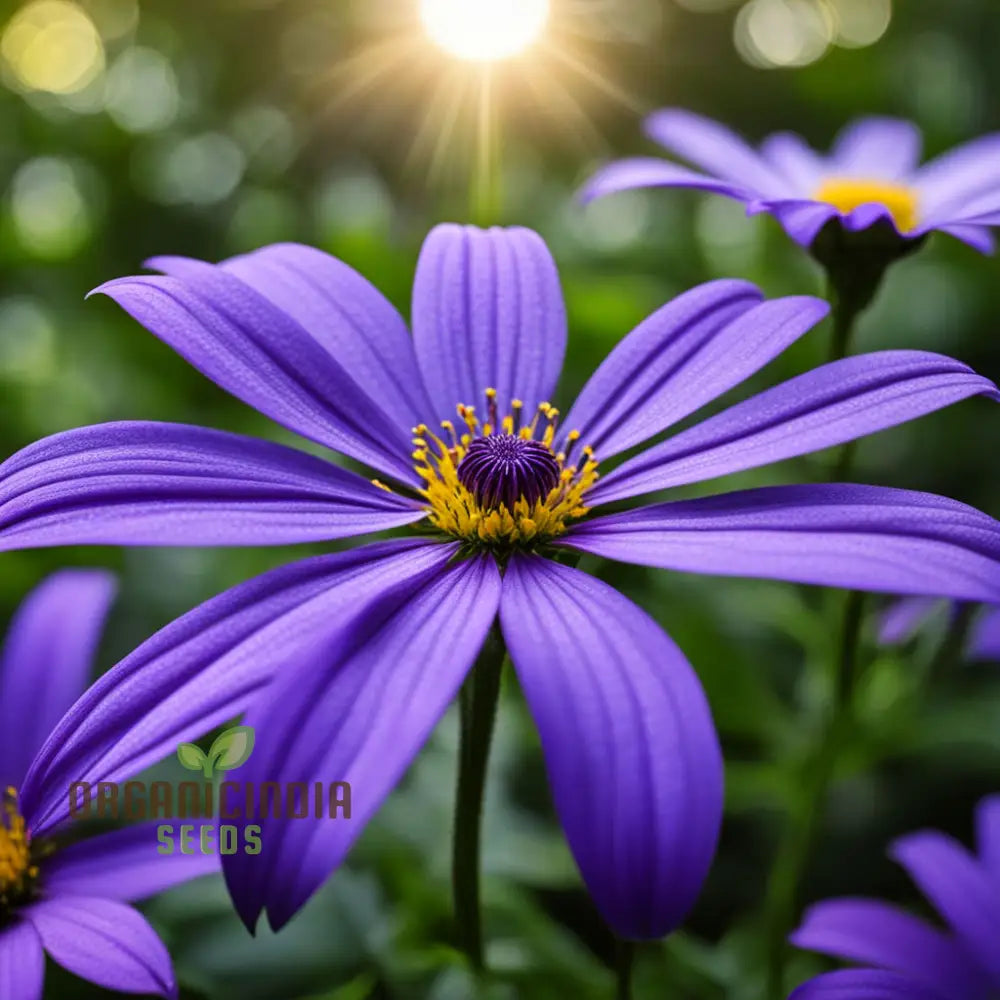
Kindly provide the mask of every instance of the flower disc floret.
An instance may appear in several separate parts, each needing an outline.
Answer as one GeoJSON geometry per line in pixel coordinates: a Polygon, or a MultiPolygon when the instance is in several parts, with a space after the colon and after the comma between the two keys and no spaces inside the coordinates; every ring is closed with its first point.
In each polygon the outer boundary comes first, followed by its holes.
{"type": "Polygon", "coordinates": [[[16,790],[10,786],[0,798],[0,919],[17,904],[23,901],[30,893],[38,874],[38,868],[32,863],[31,844],[25,821],[18,808],[16,790]]]}
{"type": "Polygon", "coordinates": [[[904,184],[875,179],[831,177],[823,181],[815,194],[815,201],[830,204],[842,214],[847,215],[864,205],[872,204],[881,205],[889,212],[899,232],[905,235],[917,229],[919,224],[919,201],[917,193],[913,188],[904,184]]]}
{"type": "MultiPolygon", "coordinates": [[[[420,492],[428,504],[430,522],[442,533],[479,545],[494,548],[532,547],[565,534],[568,523],[586,515],[585,495],[598,479],[598,464],[589,446],[579,449],[579,462],[571,462],[566,451],[554,449],[559,411],[547,402],[541,403],[530,422],[522,423],[523,402],[513,399],[510,414],[499,416],[495,389],[486,390],[486,421],[480,422],[473,406],[458,404],[459,424],[443,420],[440,435],[422,424],[415,428],[415,468],[426,485],[420,492]]],[[[570,432],[565,439],[571,455],[580,433],[570,432]]]]}

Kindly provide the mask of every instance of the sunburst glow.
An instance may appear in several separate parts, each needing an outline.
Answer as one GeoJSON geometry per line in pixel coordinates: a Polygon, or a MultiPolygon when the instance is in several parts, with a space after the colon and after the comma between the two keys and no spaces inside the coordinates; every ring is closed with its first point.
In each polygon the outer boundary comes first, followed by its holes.
{"type": "Polygon", "coordinates": [[[421,18],[430,37],[451,55],[470,61],[491,62],[517,55],[527,49],[542,36],[549,18],[551,0],[420,0],[421,18]]]}

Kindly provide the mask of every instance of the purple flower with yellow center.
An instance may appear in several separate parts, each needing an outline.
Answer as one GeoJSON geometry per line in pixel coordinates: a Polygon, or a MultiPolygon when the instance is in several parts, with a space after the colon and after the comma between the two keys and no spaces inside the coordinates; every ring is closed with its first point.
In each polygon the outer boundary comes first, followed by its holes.
{"type": "Polygon", "coordinates": [[[886,223],[906,242],[916,241],[933,231],[942,231],[986,253],[995,249],[990,227],[1000,225],[1000,134],[986,135],[920,166],[922,138],[916,126],[905,120],[871,116],[851,123],[840,133],[827,157],[815,152],[797,135],[785,132],[770,135],[757,150],[720,123],[684,110],[667,108],[651,115],[644,124],[648,137],[700,170],[693,170],[664,160],[644,157],[617,161],[600,170],[586,186],[582,195],[589,199],[628,189],[659,187],[691,188],[719,194],[747,204],[748,214],[771,213],[795,241],[808,248],[831,219],[837,219],[847,233],[855,233],[886,223]]]}
{"type": "MultiPolygon", "coordinates": [[[[605,505],[831,447],[979,394],[997,399],[996,387],[960,363],[932,353],[893,351],[845,359],[798,376],[635,453],[638,447],[743,382],[826,316],[826,304],[805,296],[766,301],[756,286],[731,279],[700,286],[658,310],[616,346],[563,418],[550,401],[562,368],[568,330],[557,270],[543,240],[525,228],[482,230],[445,225],[430,233],[419,260],[413,296],[413,331],[371,284],[341,262],[307,246],[277,245],[215,265],[173,256],[151,262],[163,274],[114,280],[100,288],[220,386],[298,434],[375,469],[375,482],[311,454],[252,438],[173,423],[117,423],[66,432],[32,445],[0,466],[0,550],[68,544],[267,545],[328,540],[407,526],[407,536],[287,565],[215,598],[152,639],[131,661],[127,683],[151,714],[146,725],[165,734],[178,704],[205,729],[223,722],[274,678],[248,715],[258,734],[249,779],[286,782],[347,781],[353,786],[350,821],[263,819],[261,855],[225,859],[227,879],[241,916],[252,928],[265,908],[272,926],[284,925],[335,868],[428,738],[484,648],[502,637],[539,730],[555,804],[583,878],[606,921],[624,938],[657,938],[679,925],[697,896],[714,855],[722,808],[722,762],[714,726],[699,682],[680,650],[648,615],[607,584],[558,560],[585,554],[677,570],[916,594],[948,592],[964,600],[1000,600],[1000,523],[963,504],[931,495],[850,484],[774,487],[648,505],[594,516],[605,505]]],[[[64,771],[96,752],[82,733],[50,749],[48,767],[64,771]]]]}
{"type": "MultiPolygon", "coordinates": [[[[111,576],[101,571],[66,570],[49,577],[24,602],[13,621],[0,658],[0,902],[0,996],[5,1000],[41,1000],[45,952],[68,970],[103,987],[121,992],[176,997],[177,988],[168,951],[141,914],[126,902],[146,898],[189,879],[218,869],[217,858],[199,855],[158,855],[155,824],[143,824],[66,844],[68,784],[64,774],[45,771],[46,752],[73,728],[87,729],[88,714],[77,709],[65,714],[85,686],[115,584],[111,576]]],[[[134,753],[143,748],[142,736],[128,730],[130,719],[125,704],[116,705],[119,733],[134,753]]]]}
{"type": "Polygon", "coordinates": [[[891,855],[906,871],[941,917],[944,928],[881,901],[859,898],[824,901],[810,908],[791,940],[799,947],[875,968],[832,972],[806,983],[792,994],[793,1000],[990,1000],[1000,994],[1000,796],[984,799],[977,808],[978,854],[973,854],[953,838],[937,831],[922,831],[900,839],[892,846],[891,855]]]}

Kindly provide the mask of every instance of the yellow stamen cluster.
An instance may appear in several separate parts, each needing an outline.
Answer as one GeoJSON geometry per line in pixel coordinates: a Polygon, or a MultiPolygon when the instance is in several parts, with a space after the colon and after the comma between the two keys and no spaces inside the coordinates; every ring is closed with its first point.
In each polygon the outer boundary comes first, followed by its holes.
{"type": "Polygon", "coordinates": [[[0,799],[0,912],[29,890],[31,882],[38,876],[38,868],[31,862],[30,840],[23,817],[19,814],[15,788],[9,787],[0,799]]]}
{"type": "MultiPolygon", "coordinates": [[[[482,545],[505,548],[539,544],[564,534],[568,522],[586,515],[585,495],[598,479],[598,463],[589,447],[580,448],[580,465],[567,465],[567,453],[553,451],[559,411],[549,403],[541,403],[530,422],[522,423],[523,402],[513,399],[510,413],[502,417],[497,413],[496,390],[487,389],[487,418],[481,422],[472,406],[458,404],[459,426],[449,420],[441,421],[441,434],[435,433],[423,424],[414,429],[414,461],[425,486],[420,492],[428,504],[430,522],[439,530],[451,536],[482,545]],[[495,434],[508,435],[539,442],[551,452],[560,469],[559,482],[546,496],[531,503],[522,496],[510,511],[504,503],[494,508],[484,508],[459,478],[458,469],[473,440],[495,434]]],[[[580,435],[575,430],[567,436],[567,448],[576,443],[580,435]]]]}
{"type": "Polygon", "coordinates": [[[815,195],[815,199],[832,205],[841,212],[846,214],[863,205],[874,203],[884,205],[893,218],[900,233],[906,234],[916,229],[919,223],[919,205],[917,193],[908,186],[887,181],[844,178],[829,178],[822,183],[815,195]]]}

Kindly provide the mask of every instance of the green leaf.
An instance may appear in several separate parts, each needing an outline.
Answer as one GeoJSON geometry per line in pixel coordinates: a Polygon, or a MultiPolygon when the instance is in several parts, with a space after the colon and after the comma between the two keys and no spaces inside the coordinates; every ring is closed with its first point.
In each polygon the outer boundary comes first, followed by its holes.
{"type": "Polygon", "coordinates": [[[197,771],[202,771],[207,758],[201,749],[196,745],[192,743],[181,743],[177,749],[177,756],[181,764],[187,769],[197,771]]]}
{"type": "Polygon", "coordinates": [[[209,756],[217,770],[226,771],[234,769],[245,763],[253,751],[255,739],[254,729],[249,726],[236,726],[221,733],[213,743],[209,751],[209,756]]]}

